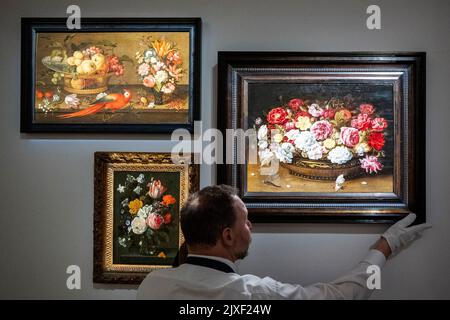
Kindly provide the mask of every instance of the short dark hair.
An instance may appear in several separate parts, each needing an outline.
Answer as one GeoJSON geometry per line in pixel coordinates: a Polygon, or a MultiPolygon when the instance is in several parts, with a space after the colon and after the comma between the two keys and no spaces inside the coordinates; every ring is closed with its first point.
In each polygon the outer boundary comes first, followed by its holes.
{"type": "Polygon", "coordinates": [[[234,206],[234,197],[237,193],[236,189],[227,185],[216,185],[206,187],[190,196],[181,211],[180,216],[180,223],[187,245],[201,245],[212,246],[216,244],[224,228],[233,226],[236,220],[236,216],[234,206]]]}

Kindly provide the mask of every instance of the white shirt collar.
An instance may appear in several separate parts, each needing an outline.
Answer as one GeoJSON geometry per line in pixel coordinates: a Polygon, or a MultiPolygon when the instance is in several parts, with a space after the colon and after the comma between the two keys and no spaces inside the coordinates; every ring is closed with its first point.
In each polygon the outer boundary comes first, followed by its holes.
{"type": "Polygon", "coordinates": [[[188,257],[197,257],[210,259],[218,261],[226,264],[231,268],[232,268],[235,273],[237,273],[237,269],[235,264],[231,261],[225,258],[214,256],[203,255],[193,254],[188,254],[188,257]]]}

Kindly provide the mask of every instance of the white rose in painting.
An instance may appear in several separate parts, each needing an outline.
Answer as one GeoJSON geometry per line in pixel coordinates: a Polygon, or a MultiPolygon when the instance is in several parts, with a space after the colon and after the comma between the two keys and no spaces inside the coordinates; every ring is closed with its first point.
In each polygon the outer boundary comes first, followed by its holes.
{"type": "Polygon", "coordinates": [[[151,212],[152,212],[153,208],[151,205],[145,205],[144,207],[140,208],[137,214],[137,216],[142,218],[145,219],[146,219],[151,212]]]}
{"type": "Polygon", "coordinates": [[[295,149],[293,145],[290,143],[282,143],[277,149],[275,152],[276,157],[282,162],[285,163],[292,163],[293,153],[295,149]]]}
{"type": "Polygon", "coordinates": [[[300,133],[301,132],[297,129],[294,129],[289,131],[284,135],[289,139],[287,140],[292,140],[294,141],[299,137],[300,133]]]}
{"type": "Polygon", "coordinates": [[[307,152],[308,152],[313,145],[317,142],[315,138],[311,132],[307,131],[302,131],[295,140],[294,142],[296,147],[302,151],[307,152]]]}
{"type": "Polygon", "coordinates": [[[259,128],[258,133],[258,140],[262,140],[266,141],[267,139],[268,129],[266,125],[263,125],[259,128]]]}
{"type": "Polygon", "coordinates": [[[260,166],[262,166],[269,165],[272,160],[273,160],[275,156],[273,152],[268,149],[265,149],[259,152],[260,162],[260,166]]]}
{"type": "Polygon", "coordinates": [[[142,218],[138,216],[139,217],[136,217],[132,220],[131,225],[132,231],[136,234],[141,234],[145,232],[147,228],[147,225],[145,219],[142,218]]]}
{"type": "Polygon", "coordinates": [[[168,78],[168,73],[166,71],[162,70],[158,71],[157,71],[154,77],[157,82],[161,83],[165,82],[168,78]]]}
{"type": "Polygon", "coordinates": [[[328,159],[333,163],[339,164],[343,164],[347,162],[353,158],[352,154],[348,148],[343,146],[338,146],[330,151],[328,155],[328,159]]]}
{"type": "Polygon", "coordinates": [[[320,143],[314,143],[316,144],[312,145],[309,151],[307,151],[308,158],[312,160],[317,160],[321,158],[322,158],[324,152],[325,154],[326,150],[322,145],[318,144],[320,143]]]}
{"type": "Polygon", "coordinates": [[[258,146],[260,150],[263,150],[267,148],[268,146],[268,142],[265,140],[261,140],[258,142],[258,146]]]}

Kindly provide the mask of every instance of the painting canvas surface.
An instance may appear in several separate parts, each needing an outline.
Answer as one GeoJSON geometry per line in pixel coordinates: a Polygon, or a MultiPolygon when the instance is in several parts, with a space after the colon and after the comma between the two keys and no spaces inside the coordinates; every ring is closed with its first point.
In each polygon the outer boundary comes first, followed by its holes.
{"type": "Polygon", "coordinates": [[[188,123],[190,74],[190,32],[173,32],[82,32],[76,33],[54,32],[48,33],[40,32],[36,34],[35,45],[35,90],[33,122],[44,124],[135,124],[188,123]]]}
{"type": "Polygon", "coordinates": [[[180,172],[136,171],[114,171],[114,208],[113,217],[114,221],[113,264],[172,265],[179,247],[179,216],[180,194],[180,172]]]}
{"type": "Polygon", "coordinates": [[[246,172],[247,180],[247,192],[280,194],[287,193],[384,193],[393,192],[394,123],[394,106],[392,85],[361,83],[266,83],[250,83],[248,87],[247,120],[248,128],[254,127],[258,132],[258,164],[248,164],[246,172]],[[263,174],[261,169],[267,167],[271,157],[279,160],[279,171],[273,175],[263,174]]]}

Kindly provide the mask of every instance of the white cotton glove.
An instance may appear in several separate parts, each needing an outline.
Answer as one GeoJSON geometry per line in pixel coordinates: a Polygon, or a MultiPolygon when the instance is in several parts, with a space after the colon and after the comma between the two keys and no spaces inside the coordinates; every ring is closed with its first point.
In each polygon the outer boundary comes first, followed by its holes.
{"type": "Polygon", "coordinates": [[[431,225],[426,223],[413,226],[408,228],[409,225],[414,222],[416,218],[415,214],[412,213],[407,216],[390,227],[382,236],[387,241],[392,252],[391,257],[396,255],[403,249],[407,247],[415,240],[421,236],[424,230],[431,228],[431,225]]]}

